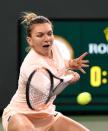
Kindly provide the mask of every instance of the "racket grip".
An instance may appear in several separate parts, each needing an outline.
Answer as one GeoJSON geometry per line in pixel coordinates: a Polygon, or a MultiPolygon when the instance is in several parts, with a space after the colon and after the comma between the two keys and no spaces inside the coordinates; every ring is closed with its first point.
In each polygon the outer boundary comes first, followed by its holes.
{"type": "Polygon", "coordinates": [[[70,81],[73,77],[73,75],[71,74],[69,75],[64,76],[61,78],[65,81],[63,82],[67,82],[70,81]]]}

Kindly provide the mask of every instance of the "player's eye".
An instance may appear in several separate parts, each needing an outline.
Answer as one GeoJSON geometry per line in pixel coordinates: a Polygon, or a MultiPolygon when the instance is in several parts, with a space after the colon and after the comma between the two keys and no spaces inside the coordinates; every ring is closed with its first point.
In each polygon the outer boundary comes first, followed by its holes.
{"type": "Polygon", "coordinates": [[[41,37],[39,38],[43,37],[44,34],[42,33],[38,33],[40,34],[36,34],[36,37],[41,37]]]}
{"type": "Polygon", "coordinates": [[[51,30],[49,33],[48,31],[48,36],[52,36],[53,34],[53,32],[51,30]]]}

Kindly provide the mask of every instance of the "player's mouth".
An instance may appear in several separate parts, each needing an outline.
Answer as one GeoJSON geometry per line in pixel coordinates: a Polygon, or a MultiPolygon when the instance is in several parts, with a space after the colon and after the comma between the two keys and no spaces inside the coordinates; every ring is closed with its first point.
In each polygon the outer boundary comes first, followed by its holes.
{"type": "Polygon", "coordinates": [[[45,48],[48,48],[52,45],[47,44],[42,46],[45,48]]]}

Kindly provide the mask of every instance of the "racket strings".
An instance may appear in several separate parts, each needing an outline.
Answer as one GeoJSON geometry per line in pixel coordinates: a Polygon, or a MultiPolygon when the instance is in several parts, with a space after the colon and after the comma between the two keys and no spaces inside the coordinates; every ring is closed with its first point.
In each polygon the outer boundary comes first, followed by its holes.
{"type": "MultiPolygon", "coordinates": [[[[29,94],[29,99],[32,106],[34,108],[38,107],[39,106],[42,104],[45,104],[48,97],[48,93],[49,94],[48,92],[46,96],[46,91],[45,93],[31,86],[30,89],[31,87],[29,94]],[[36,107],[35,107],[35,106],[36,106],[36,107]]],[[[51,101],[55,98],[53,97],[49,100],[51,101]]]]}
{"type": "MultiPolygon", "coordinates": [[[[52,88],[54,83],[53,82],[53,77],[50,77],[51,82],[50,90],[45,90],[47,89],[40,90],[35,87],[37,86],[33,87],[31,81],[36,71],[37,73],[37,70],[34,70],[30,75],[28,78],[28,80],[26,86],[26,97],[27,103],[30,109],[31,108],[33,110],[37,108],[38,108],[38,106],[42,104],[46,104],[51,101],[51,102],[54,101],[55,97],[55,96],[52,97],[49,95],[52,89],[51,88],[52,88]]],[[[48,70],[47,71],[49,74],[48,70]]]]}

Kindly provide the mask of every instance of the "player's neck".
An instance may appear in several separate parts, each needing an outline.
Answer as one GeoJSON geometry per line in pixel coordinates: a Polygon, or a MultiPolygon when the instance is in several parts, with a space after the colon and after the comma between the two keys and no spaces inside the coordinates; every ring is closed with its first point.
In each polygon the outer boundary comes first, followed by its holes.
{"type": "Polygon", "coordinates": [[[53,55],[52,48],[49,52],[42,54],[44,53],[39,53],[41,56],[47,59],[53,59],[53,55]]]}
{"type": "Polygon", "coordinates": [[[53,59],[53,55],[52,48],[48,53],[44,54],[44,58],[45,57],[49,59],[53,59]]]}

